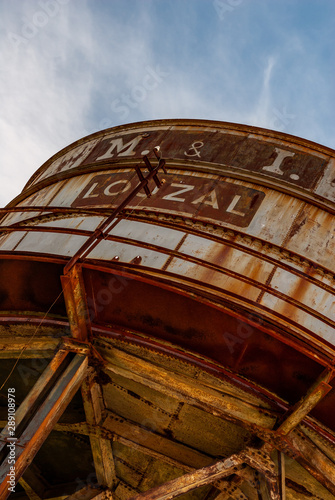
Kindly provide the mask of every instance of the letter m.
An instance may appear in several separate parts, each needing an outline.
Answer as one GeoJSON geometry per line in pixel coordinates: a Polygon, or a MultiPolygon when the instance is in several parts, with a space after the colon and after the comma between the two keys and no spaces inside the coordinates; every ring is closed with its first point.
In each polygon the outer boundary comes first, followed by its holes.
{"type": "Polygon", "coordinates": [[[134,150],[142,138],[142,135],[139,135],[129,141],[128,143],[124,144],[122,137],[111,140],[109,146],[108,150],[101,156],[97,157],[96,160],[108,159],[114,156],[114,150],[116,149],[117,156],[131,156],[135,155],[134,150]]]}

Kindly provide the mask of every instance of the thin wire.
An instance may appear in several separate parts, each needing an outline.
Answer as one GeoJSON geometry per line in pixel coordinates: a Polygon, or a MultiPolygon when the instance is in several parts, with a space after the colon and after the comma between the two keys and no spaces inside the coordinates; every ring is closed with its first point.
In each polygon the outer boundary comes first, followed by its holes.
{"type": "MultiPolygon", "coordinates": [[[[1,391],[10,378],[16,367],[24,352],[32,341],[36,335],[44,320],[52,308],[59,299],[63,293],[62,289],[57,297],[51,305],[36,328],[32,336],[28,340],[26,344],[23,347],[10,372],[0,388],[0,392],[1,391]]],[[[139,201],[127,215],[126,217],[122,217],[123,220],[127,220],[132,214],[147,197],[142,197],[139,201]]],[[[123,193],[117,193],[111,203],[114,204],[119,197],[123,193]]],[[[131,182],[136,175],[136,171],[133,176],[130,178],[129,182],[131,182]]]]}
{"type": "Polygon", "coordinates": [[[17,365],[23,354],[23,353],[27,348],[36,335],[38,330],[41,326],[44,320],[49,313],[52,308],[59,299],[63,293],[63,289],[54,301],[46,312],[41,321],[37,326],[33,334],[28,340],[26,344],[23,347],[18,357],[15,362],[15,363],[6,379],[2,385],[1,385],[0,390],[0,392],[8,381],[17,365]]]}

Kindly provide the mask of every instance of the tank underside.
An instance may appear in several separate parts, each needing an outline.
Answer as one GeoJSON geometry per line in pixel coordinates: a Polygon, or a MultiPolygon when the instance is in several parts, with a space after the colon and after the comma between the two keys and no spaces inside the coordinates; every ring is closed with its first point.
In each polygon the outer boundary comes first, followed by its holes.
{"type": "Polygon", "coordinates": [[[166,120],[118,127],[84,138],[51,158],[31,179],[22,193],[2,213],[0,242],[0,305],[1,439],[0,498],[27,499],[169,499],[181,495],[186,499],[294,500],[335,499],[335,388],[334,373],[335,345],[334,253],[335,199],[330,187],[333,174],[334,151],[282,134],[244,126],[211,122],[166,120]],[[14,388],[16,409],[15,446],[15,491],[11,491],[9,463],[8,397],[14,388]],[[143,186],[123,208],[122,204],[140,182],[143,186]],[[162,153],[152,152],[159,145],[162,153]]]}

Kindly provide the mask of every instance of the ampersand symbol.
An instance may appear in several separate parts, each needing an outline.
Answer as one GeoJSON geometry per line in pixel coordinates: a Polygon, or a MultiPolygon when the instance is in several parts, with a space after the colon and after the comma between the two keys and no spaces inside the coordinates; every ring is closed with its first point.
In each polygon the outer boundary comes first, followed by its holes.
{"type": "Polygon", "coordinates": [[[192,156],[190,157],[196,156],[200,158],[200,152],[201,151],[197,150],[204,146],[204,142],[200,141],[194,141],[191,146],[188,150],[189,151],[194,151],[194,153],[193,154],[185,152],[183,153],[187,156],[192,156]]]}

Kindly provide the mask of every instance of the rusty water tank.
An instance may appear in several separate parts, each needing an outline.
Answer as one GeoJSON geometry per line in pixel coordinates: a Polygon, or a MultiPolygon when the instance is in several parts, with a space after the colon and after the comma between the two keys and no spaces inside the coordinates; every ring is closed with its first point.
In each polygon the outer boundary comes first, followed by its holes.
{"type": "MultiPolygon", "coordinates": [[[[118,216],[118,222],[81,262],[93,341],[103,354],[102,339],[136,346],[138,357],[143,350],[170,355],[170,370],[175,359],[189,371],[195,367],[220,379],[228,379],[245,402],[250,397],[250,413],[256,404],[252,397],[256,396],[264,414],[276,413],[276,421],[258,423],[249,419],[247,409],[241,420],[259,427],[256,436],[263,440],[271,428],[275,432],[290,414],[297,419],[289,424],[309,441],[312,449],[324,454],[329,462],[327,471],[320,475],[306,467],[313,480],[301,479],[301,484],[311,495],[317,492],[310,484],[318,482],[329,492],[332,486],[335,434],[335,383],[333,377],[335,353],[335,152],[329,148],[279,132],[228,123],[198,120],[158,120],[120,126],[95,133],[77,141],[50,158],[31,178],[21,193],[3,211],[0,242],[1,276],[1,310],[6,321],[18,325],[38,323],[41,319],[51,329],[67,322],[59,280],[65,266],[98,227],[139,183],[136,166],[146,175],[145,155],[154,166],[158,162],[153,151],[158,146],[166,164],[166,173],[159,171],[159,177],[165,183],[159,188],[150,180],[151,197],[140,191],[118,216]]],[[[292,469],[288,492],[301,477],[292,469]]],[[[304,447],[298,446],[297,456],[303,466],[304,447]]],[[[190,446],[197,450],[197,443],[190,438],[190,446]]],[[[44,351],[50,353],[54,347],[45,347],[44,351]]],[[[215,450],[208,450],[209,455],[216,456],[215,450]]],[[[186,436],[180,431],[179,440],[186,436]]],[[[205,375],[198,376],[205,383],[205,375]]]]}

